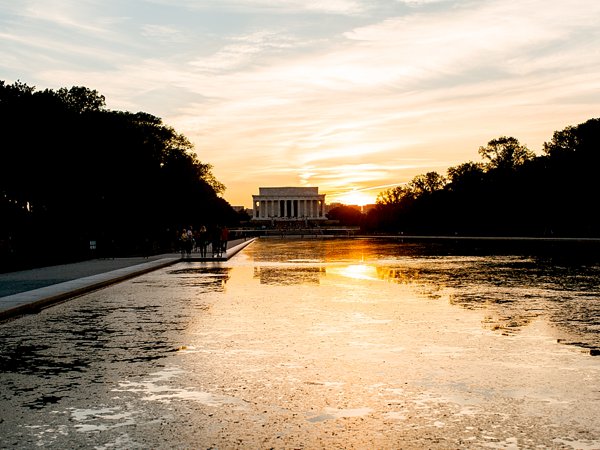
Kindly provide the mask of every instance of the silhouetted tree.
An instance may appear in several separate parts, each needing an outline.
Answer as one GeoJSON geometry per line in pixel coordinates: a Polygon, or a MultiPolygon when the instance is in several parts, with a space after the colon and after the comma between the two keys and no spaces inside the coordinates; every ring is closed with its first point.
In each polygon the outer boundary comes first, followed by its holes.
{"type": "Polygon", "coordinates": [[[447,170],[448,188],[449,190],[454,191],[467,190],[475,188],[483,181],[485,174],[484,164],[480,163],[476,163],[469,161],[471,162],[463,163],[457,166],[451,167],[447,170]]]}
{"type": "Polygon", "coordinates": [[[396,205],[400,204],[410,198],[411,200],[413,197],[412,192],[407,187],[403,186],[395,186],[379,193],[377,199],[377,204],[382,205],[396,205]]]}
{"type": "Polygon", "coordinates": [[[360,209],[354,206],[342,205],[337,207],[332,208],[327,214],[328,219],[333,220],[339,220],[340,225],[351,226],[360,226],[362,222],[364,216],[360,209]]]}
{"type": "Polygon", "coordinates": [[[234,224],[238,217],[228,203],[218,196],[226,187],[213,176],[212,165],[199,161],[189,140],[151,114],[106,110],[104,97],[94,90],[78,87],[39,91],[20,82],[10,84],[0,81],[0,121],[2,128],[0,155],[0,206],[3,220],[0,229],[0,248],[4,248],[2,258],[4,265],[48,263],[51,258],[75,259],[88,256],[90,238],[98,241],[98,249],[113,254],[125,254],[169,250],[170,237],[178,228],[205,223],[234,224]]]}
{"type": "Polygon", "coordinates": [[[55,92],[50,90],[45,90],[44,94],[49,96],[56,95],[62,104],[68,109],[74,112],[82,113],[101,110],[105,108],[105,97],[99,94],[96,90],[92,90],[81,86],[75,86],[67,90],[66,88],[61,88],[55,92]]]}
{"type": "Polygon", "coordinates": [[[446,182],[446,180],[443,176],[436,172],[428,172],[428,173],[414,177],[409,184],[408,187],[412,192],[414,197],[419,197],[423,195],[431,194],[434,192],[443,188],[446,182]]]}
{"type": "Polygon", "coordinates": [[[485,163],[467,162],[448,169],[447,180],[434,172],[417,176],[405,186],[389,189],[379,194],[377,207],[368,214],[364,224],[372,231],[403,231],[416,233],[481,234],[506,235],[600,235],[600,225],[595,218],[595,203],[600,193],[600,185],[595,181],[597,168],[600,161],[600,119],[591,119],[584,123],[555,132],[551,141],[544,144],[544,155],[538,157],[515,138],[503,136],[478,149],[485,163]]]}
{"type": "Polygon", "coordinates": [[[597,208],[595,204],[600,193],[600,188],[597,182],[597,171],[600,161],[600,119],[591,119],[576,126],[569,126],[562,130],[554,133],[552,139],[543,146],[544,156],[539,159],[540,173],[538,177],[544,189],[544,195],[541,199],[545,206],[546,216],[546,228],[556,234],[585,235],[600,235],[600,225],[595,217],[597,208]]]}
{"type": "Polygon", "coordinates": [[[489,141],[487,145],[479,148],[479,153],[483,159],[488,160],[488,166],[493,169],[513,169],[524,164],[525,162],[534,159],[536,155],[525,146],[521,145],[517,139],[513,137],[502,136],[502,137],[489,141]]]}

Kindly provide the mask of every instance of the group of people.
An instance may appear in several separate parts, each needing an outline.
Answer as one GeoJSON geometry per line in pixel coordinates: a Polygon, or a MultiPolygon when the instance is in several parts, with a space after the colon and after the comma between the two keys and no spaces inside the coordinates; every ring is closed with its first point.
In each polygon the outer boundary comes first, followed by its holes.
{"type": "Polygon", "coordinates": [[[195,231],[192,226],[183,229],[179,237],[180,248],[182,257],[185,256],[190,257],[192,252],[199,252],[201,258],[206,258],[209,245],[210,245],[213,257],[221,257],[227,248],[227,243],[229,239],[229,231],[226,226],[216,226],[210,231],[203,225],[195,231]]]}

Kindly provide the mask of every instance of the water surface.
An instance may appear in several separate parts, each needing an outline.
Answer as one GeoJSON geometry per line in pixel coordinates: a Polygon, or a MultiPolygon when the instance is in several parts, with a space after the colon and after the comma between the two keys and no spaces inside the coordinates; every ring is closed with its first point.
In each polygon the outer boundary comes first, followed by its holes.
{"type": "Polygon", "coordinates": [[[563,248],[511,249],[486,246],[363,240],[256,241],[227,263],[179,263],[0,326],[0,447],[7,448],[53,447],[66,448],[600,448],[600,363],[599,350],[600,266],[594,259],[563,248]]]}

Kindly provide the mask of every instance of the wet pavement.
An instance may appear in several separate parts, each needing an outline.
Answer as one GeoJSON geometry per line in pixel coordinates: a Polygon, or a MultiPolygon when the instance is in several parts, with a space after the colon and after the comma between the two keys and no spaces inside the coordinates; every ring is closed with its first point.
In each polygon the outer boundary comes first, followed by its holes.
{"type": "Polygon", "coordinates": [[[0,448],[358,448],[362,449],[431,448],[600,448],[600,358],[592,355],[600,343],[596,312],[600,301],[599,265],[591,260],[583,264],[526,255],[457,252],[437,246],[355,240],[307,241],[272,241],[260,239],[228,262],[183,262],[145,274],[0,326],[0,448]]]}

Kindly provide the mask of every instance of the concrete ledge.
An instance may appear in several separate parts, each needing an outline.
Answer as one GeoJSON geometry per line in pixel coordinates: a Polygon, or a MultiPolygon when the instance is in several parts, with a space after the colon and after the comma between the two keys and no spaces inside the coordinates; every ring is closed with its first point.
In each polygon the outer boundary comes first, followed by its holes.
{"type": "Polygon", "coordinates": [[[226,258],[228,259],[232,257],[238,253],[243,249],[256,240],[258,238],[252,238],[248,240],[240,243],[232,247],[227,249],[226,254],[226,258]]]}
{"type": "Polygon", "coordinates": [[[106,272],[59,283],[36,289],[11,295],[0,297],[0,321],[6,320],[13,317],[28,314],[36,313],[45,308],[61,302],[146,273],[184,261],[204,262],[215,261],[225,261],[232,257],[255,240],[255,238],[237,243],[232,242],[232,247],[228,248],[223,257],[217,258],[200,258],[196,257],[184,258],[175,255],[106,272]]]}
{"type": "Polygon", "coordinates": [[[7,296],[0,298],[0,321],[14,316],[38,312],[46,307],[57,303],[130,278],[177,263],[181,259],[174,258],[165,258],[103,273],[60,283],[37,289],[7,296]]]}

